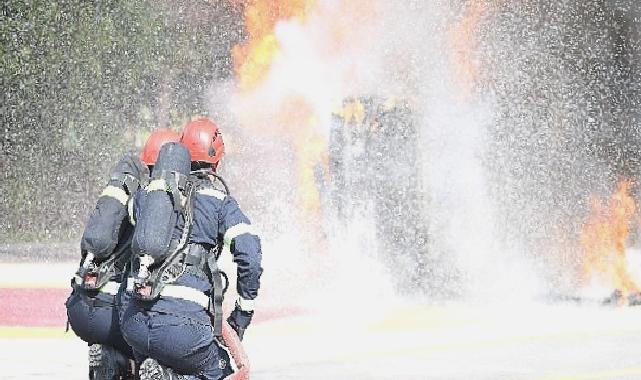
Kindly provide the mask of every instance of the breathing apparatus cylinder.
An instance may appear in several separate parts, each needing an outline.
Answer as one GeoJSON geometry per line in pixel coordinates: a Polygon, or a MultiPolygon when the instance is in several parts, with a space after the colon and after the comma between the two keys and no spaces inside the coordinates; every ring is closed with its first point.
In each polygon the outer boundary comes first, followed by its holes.
{"type": "Polygon", "coordinates": [[[178,143],[166,143],[161,149],[156,164],[153,169],[150,182],[144,192],[138,206],[137,219],[132,244],[132,250],[139,258],[140,266],[137,271],[136,282],[136,293],[146,298],[152,298],[159,290],[157,284],[164,269],[162,263],[167,259],[183,248],[187,237],[185,232],[189,227],[190,218],[186,217],[191,206],[189,202],[190,186],[189,178],[191,167],[191,157],[187,148],[178,143]]]}

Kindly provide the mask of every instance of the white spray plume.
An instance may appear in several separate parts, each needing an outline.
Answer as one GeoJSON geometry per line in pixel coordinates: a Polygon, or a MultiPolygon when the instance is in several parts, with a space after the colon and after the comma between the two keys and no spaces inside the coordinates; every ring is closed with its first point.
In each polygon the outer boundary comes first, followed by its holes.
{"type": "Polygon", "coordinates": [[[453,271],[460,272],[460,280],[446,285],[458,287],[457,293],[484,300],[524,299],[536,292],[539,283],[527,264],[500,242],[484,163],[488,125],[492,120],[492,101],[476,99],[474,94],[465,94],[452,67],[449,27],[461,12],[444,0],[426,3],[414,1],[355,1],[351,6],[336,0],[319,0],[303,22],[290,20],[277,23],[275,34],[280,47],[263,82],[251,91],[221,91],[212,98],[229,97],[231,101],[218,101],[217,106],[229,107],[231,119],[244,127],[236,132],[243,135],[243,146],[238,149],[242,163],[233,163],[234,185],[241,199],[251,200],[251,214],[264,231],[266,282],[277,293],[285,292],[300,301],[313,293],[316,300],[326,298],[328,302],[353,304],[354,300],[373,305],[392,299],[394,269],[384,268],[373,252],[378,244],[362,242],[375,237],[373,224],[389,222],[357,218],[343,227],[326,214],[320,214],[314,224],[301,219],[296,200],[297,180],[296,144],[306,144],[297,137],[302,129],[315,127],[317,133],[327,139],[333,110],[345,97],[362,95],[411,98],[418,124],[422,157],[423,184],[427,192],[430,232],[429,251],[432,256],[449,256],[453,271]],[[283,125],[282,106],[293,98],[301,98],[312,110],[316,122],[309,125],[283,125]],[[250,186],[241,184],[246,176],[252,177],[250,186]],[[344,33],[338,39],[334,33],[344,33]]]}

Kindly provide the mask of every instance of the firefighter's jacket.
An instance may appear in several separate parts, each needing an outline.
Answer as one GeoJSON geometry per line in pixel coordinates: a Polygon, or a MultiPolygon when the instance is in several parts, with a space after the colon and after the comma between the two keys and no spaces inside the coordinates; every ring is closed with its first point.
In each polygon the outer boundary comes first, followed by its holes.
{"type": "MultiPolygon", "coordinates": [[[[232,253],[234,261],[237,265],[237,278],[236,287],[239,297],[237,301],[244,310],[253,310],[253,301],[257,296],[260,285],[260,278],[263,270],[261,266],[262,255],[260,239],[253,229],[249,220],[233,197],[218,189],[209,180],[199,179],[193,197],[193,218],[192,229],[188,241],[190,245],[200,245],[208,249],[223,244],[222,254],[232,253]]],[[[173,284],[191,287],[208,294],[212,290],[212,285],[206,277],[193,274],[186,270],[173,284]]],[[[134,225],[140,211],[144,208],[145,192],[140,190],[134,197],[130,215],[134,225]]],[[[177,224],[174,229],[172,239],[180,239],[184,226],[184,218],[179,215],[177,224]]],[[[162,309],[164,304],[171,308],[172,302],[162,302],[156,305],[155,309],[162,309]]],[[[138,268],[137,257],[134,257],[133,268],[138,268]]],[[[215,254],[213,250],[207,254],[215,254]]]]}

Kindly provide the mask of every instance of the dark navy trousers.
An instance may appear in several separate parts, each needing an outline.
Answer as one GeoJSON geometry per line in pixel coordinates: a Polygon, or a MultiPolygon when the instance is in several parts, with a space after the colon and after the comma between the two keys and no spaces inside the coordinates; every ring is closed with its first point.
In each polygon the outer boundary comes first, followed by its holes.
{"type": "Polygon", "coordinates": [[[199,379],[218,380],[234,372],[231,367],[228,353],[220,347],[214,337],[209,313],[200,306],[192,302],[174,298],[162,298],[153,302],[142,301],[132,298],[122,318],[122,329],[125,339],[133,348],[137,361],[141,361],[148,357],[153,358],[163,365],[171,368],[178,373],[186,375],[192,375],[199,379]]]}
{"type": "Polygon", "coordinates": [[[73,331],[83,340],[90,344],[101,344],[111,346],[128,358],[133,359],[133,352],[131,348],[124,339],[120,329],[120,318],[128,299],[124,292],[120,292],[115,296],[104,293],[87,293],[82,290],[74,290],[65,303],[68,320],[73,331]]]}

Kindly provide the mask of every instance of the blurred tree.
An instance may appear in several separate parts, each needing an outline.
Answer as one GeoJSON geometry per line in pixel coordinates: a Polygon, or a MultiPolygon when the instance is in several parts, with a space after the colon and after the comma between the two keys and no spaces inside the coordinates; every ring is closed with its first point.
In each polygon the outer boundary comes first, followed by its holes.
{"type": "Polygon", "coordinates": [[[229,50],[242,36],[242,10],[228,2],[123,0],[81,1],[5,0],[0,5],[0,72],[3,90],[0,100],[0,121],[3,132],[0,144],[0,215],[0,242],[72,239],[78,235],[111,166],[120,155],[133,148],[138,129],[178,126],[193,115],[207,113],[205,91],[212,81],[230,77],[232,70],[229,50]]]}

